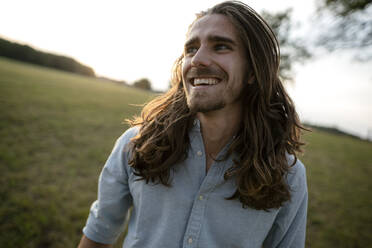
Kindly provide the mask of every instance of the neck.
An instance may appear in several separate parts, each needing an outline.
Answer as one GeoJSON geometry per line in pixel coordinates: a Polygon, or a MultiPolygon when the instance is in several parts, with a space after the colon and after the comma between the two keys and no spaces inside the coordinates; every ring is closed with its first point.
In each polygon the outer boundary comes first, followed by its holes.
{"type": "Polygon", "coordinates": [[[207,154],[213,158],[216,158],[219,152],[238,131],[241,123],[241,119],[242,113],[241,108],[232,110],[226,109],[204,113],[197,113],[197,116],[200,121],[201,125],[202,134],[205,148],[207,154]]]}

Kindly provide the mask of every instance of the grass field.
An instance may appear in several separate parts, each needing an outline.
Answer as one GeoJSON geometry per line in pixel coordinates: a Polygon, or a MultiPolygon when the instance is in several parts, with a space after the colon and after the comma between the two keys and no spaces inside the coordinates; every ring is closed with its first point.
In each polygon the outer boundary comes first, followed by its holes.
{"type": "MultiPolygon", "coordinates": [[[[81,230],[86,220],[90,205],[95,200],[98,175],[117,137],[128,127],[123,121],[138,112],[140,108],[129,105],[147,102],[154,95],[143,91],[98,80],[39,67],[0,58],[0,200],[0,247],[51,247],[59,248],[76,246],[81,236],[81,230]]],[[[309,207],[307,237],[307,247],[321,248],[326,247],[343,247],[348,248],[371,247],[372,241],[372,179],[372,144],[367,142],[343,136],[337,136],[315,130],[305,135],[305,139],[308,144],[306,153],[301,158],[307,168],[309,192],[309,207]]]]}

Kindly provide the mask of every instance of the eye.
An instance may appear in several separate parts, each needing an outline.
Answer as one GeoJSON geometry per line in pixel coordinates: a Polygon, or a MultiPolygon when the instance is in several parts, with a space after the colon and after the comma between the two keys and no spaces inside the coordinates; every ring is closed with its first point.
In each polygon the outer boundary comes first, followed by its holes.
{"type": "Polygon", "coordinates": [[[194,54],[196,53],[198,49],[196,48],[198,47],[192,46],[188,46],[190,47],[186,47],[184,53],[185,51],[185,55],[194,54]]]}
{"type": "Polygon", "coordinates": [[[231,47],[225,44],[216,44],[214,47],[214,48],[216,51],[220,51],[231,50],[231,47]]]}

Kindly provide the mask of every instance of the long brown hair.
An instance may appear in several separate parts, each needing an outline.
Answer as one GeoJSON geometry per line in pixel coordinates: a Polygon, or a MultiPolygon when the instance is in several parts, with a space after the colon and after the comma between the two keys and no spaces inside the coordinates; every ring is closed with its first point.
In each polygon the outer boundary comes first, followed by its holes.
{"type": "MultiPolygon", "coordinates": [[[[238,154],[238,158],[224,174],[225,180],[236,179],[237,190],[228,200],[238,199],[244,207],[248,206],[257,209],[279,208],[286,201],[290,199],[290,190],[285,178],[290,168],[297,161],[296,152],[300,152],[303,144],[300,140],[301,131],[302,127],[292,101],[286,92],[278,75],[278,71],[280,59],[279,44],[273,32],[266,22],[250,7],[240,2],[234,1],[228,1],[217,5],[210,9],[197,15],[197,20],[205,15],[220,14],[227,16],[236,28],[244,44],[249,64],[248,70],[252,71],[255,79],[253,83],[247,85],[243,99],[243,115],[241,128],[229,149],[229,154],[238,154]],[[287,155],[293,155],[295,159],[292,165],[288,164],[287,155]]],[[[186,159],[189,146],[188,132],[195,115],[188,108],[182,81],[181,70],[183,55],[175,63],[172,74],[172,88],[163,95],[156,98],[147,104],[142,111],[141,116],[129,122],[140,127],[138,135],[132,139],[133,150],[129,163],[134,169],[136,175],[142,180],[171,186],[170,170],[174,164],[186,159]]]]}

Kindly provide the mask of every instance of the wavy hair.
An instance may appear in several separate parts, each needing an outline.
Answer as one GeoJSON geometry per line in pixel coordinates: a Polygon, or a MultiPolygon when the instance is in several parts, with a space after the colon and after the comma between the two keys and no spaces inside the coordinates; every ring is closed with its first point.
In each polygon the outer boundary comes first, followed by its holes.
{"type": "MultiPolygon", "coordinates": [[[[293,103],[286,92],[278,75],[280,59],[279,44],[271,28],[253,9],[243,3],[236,1],[228,1],[217,5],[199,14],[194,22],[204,16],[214,14],[226,15],[236,28],[245,47],[246,56],[249,62],[249,69],[253,72],[254,82],[248,85],[243,98],[243,115],[240,129],[229,149],[228,155],[237,154],[237,158],[224,175],[225,180],[236,180],[237,187],[235,193],[226,199],[230,200],[238,199],[243,206],[261,210],[267,210],[271,208],[278,208],[290,199],[290,190],[285,178],[291,166],[295,164],[297,159],[296,152],[302,152],[301,146],[305,144],[300,141],[301,130],[306,130],[301,125],[293,103]],[[292,165],[288,163],[287,155],[293,155],[295,159],[292,165]]],[[[139,176],[139,180],[171,186],[171,168],[177,163],[186,159],[190,143],[188,134],[195,116],[188,108],[182,81],[181,71],[183,56],[180,56],[175,63],[172,72],[172,85],[169,91],[148,103],[143,109],[140,117],[136,118],[129,123],[140,126],[139,133],[132,140],[132,155],[129,163],[134,169],[134,173],[139,176]]]]}

